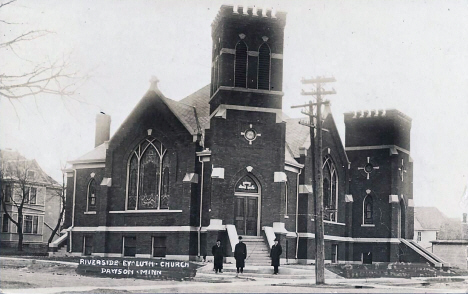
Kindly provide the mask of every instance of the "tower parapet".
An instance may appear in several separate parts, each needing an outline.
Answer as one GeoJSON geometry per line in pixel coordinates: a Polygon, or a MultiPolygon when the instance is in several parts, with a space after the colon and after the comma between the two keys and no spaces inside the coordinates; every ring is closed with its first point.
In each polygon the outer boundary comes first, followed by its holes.
{"type": "Polygon", "coordinates": [[[345,147],[361,147],[394,145],[409,151],[410,147],[411,118],[396,109],[388,110],[368,110],[344,113],[344,119],[346,128],[345,147]]]}
{"type": "Polygon", "coordinates": [[[286,13],[276,11],[272,9],[261,9],[254,7],[223,5],[212,25],[212,38],[213,42],[212,51],[210,113],[223,104],[252,107],[282,109],[283,58],[284,30],[286,22],[286,13]]]}

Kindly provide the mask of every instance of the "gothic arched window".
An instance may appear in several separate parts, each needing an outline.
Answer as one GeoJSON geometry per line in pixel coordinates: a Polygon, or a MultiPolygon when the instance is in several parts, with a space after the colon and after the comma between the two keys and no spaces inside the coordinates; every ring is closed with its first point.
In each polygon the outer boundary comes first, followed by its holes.
{"type": "Polygon", "coordinates": [[[270,90],[270,80],[271,58],[271,52],[269,46],[265,43],[264,43],[260,46],[259,50],[258,61],[258,89],[270,90]]]}
{"type": "Polygon", "coordinates": [[[94,178],[93,178],[89,181],[87,191],[87,211],[96,209],[96,182],[94,178]]]}
{"type": "Polygon", "coordinates": [[[126,210],[147,209],[169,209],[169,165],[166,154],[167,150],[162,143],[152,137],[148,137],[134,149],[129,159],[127,167],[127,203],[126,210]]]}
{"type": "Polygon", "coordinates": [[[373,218],[373,201],[372,196],[368,195],[365,196],[363,203],[363,224],[372,224],[374,223],[373,218]]]}
{"type": "Polygon", "coordinates": [[[234,86],[237,87],[247,88],[247,70],[248,54],[248,50],[247,46],[244,41],[239,41],[236,46],[235,49],[235,62],[234,69],[235,67],[234,82],[234,86]]]}
{"type": "Polygon", "coordinates": [[[337,222],[338,202],[338,180],[337,171],[331,157],[327,155],[324,159],[323,168],[323,193],[324,215],[324,219],[327,220],[337,222]]]}

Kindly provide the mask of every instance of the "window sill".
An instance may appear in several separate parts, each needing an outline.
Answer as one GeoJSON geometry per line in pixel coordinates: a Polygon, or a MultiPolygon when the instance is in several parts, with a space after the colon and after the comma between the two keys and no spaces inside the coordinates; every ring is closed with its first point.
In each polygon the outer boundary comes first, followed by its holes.
{"type": "Polygon", "coordinates": [[[361,224],[361,227],[375,227],[375,224],[361,224]]]}
{"type": "Polygon", "coordinates": [[[158,210],[134,210],[116,211],[109,211],[109,213],[113,214],[117,214],[136,213],[179,213],[183,211],[181,210],[173,210],[162,209],[158,210]]]}
{"type": "Polygon", "coordinates": [[[98,212],[94,211],[85,211],[84,214],[90,215],[94,215],[98,212]]]}

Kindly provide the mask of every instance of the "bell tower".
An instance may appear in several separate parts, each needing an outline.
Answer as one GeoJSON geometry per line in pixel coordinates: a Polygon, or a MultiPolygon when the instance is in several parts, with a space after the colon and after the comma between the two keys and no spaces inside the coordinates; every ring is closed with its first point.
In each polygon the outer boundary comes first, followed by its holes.
{"type": "Polygon", "coordinates": [[[284,31],[286,20],[286,13],[252,7],[232,6],[222,6],[212,25],[212,38],[213,42],[212,55],[210,105],[210,113],[214,112],[220,105],[231,105],[278,109],[282,109],[283,55],[284,31]]]}
{"type": "Polygon", "coordinates": [[[207,168],[211,174],[210,184],[206,185],[206,195],[210,195],[210,218],[215,223],[229,224],[235,226],[239,234],[256,235],[260,236],[262,226],[270,226],[279,220],[282,204],[281,200],[284,186],[274,182],[274,173],[283,171],[285,164],[285,124],[282,118],[282,86],[284,30],[286,19],[285,13],[251,7],[233,6],[222,6],[212,25],[212,67],[210,99],[210,123],[205,132],[204,148],[209,148],[211,166],[207,168]],[[246,190],[244,183],[255,183],[256,190],[246,190]]]}

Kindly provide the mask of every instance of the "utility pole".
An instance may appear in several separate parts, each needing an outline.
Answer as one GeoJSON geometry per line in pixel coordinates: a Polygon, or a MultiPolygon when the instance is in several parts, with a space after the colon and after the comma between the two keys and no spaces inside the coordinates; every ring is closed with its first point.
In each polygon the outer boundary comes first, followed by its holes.
{"type": "Polygon", "coordinates": [[[302,95],[316,96],[316,102],[308,101],[310,103],[291,107],[293,108],[306,107],[306,111],[301,112],[309,116],[309,121],[305,122],[301,121],[300,124],[310,127],[311,150],[313,183],[314,193],[314,210],[315,232],[315,261],[316,283],[317,285],[325,283],[324,270],[325,253],[324,242],[323,203],[323,160],[322,151],[323,147],[322,132],[323,130],[322,125],[323,121],[322,114],[322,105],[329,105],[329,101],[323,101],[321,96],[325,95],[336,94],[336,90],[328,91],[324,91],[322,84],[337,81],[332,77],[330,78],[318,77],[314,79],[302,79],[301,83],[305,85],[310,84],[315,84],[315,91],[311,91],[307,92],[302,90],[302,95]]]}

